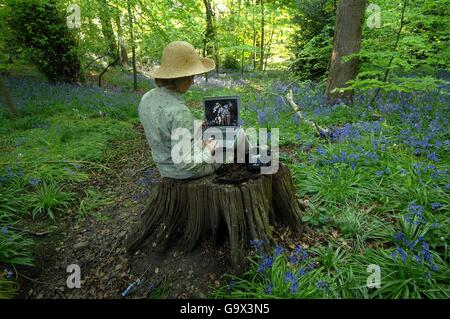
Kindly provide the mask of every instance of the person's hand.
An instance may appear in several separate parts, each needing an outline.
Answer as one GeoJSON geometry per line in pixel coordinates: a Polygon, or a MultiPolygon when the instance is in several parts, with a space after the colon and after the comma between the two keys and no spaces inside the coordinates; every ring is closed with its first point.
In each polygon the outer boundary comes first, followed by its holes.
{"type": "Polygon", "coordinates": [[[216,141],[212,138],[208,138],[207,140],[203,142],[204,147],[208,149],[213,156],[217,147],[217,141],[216,141]]]}

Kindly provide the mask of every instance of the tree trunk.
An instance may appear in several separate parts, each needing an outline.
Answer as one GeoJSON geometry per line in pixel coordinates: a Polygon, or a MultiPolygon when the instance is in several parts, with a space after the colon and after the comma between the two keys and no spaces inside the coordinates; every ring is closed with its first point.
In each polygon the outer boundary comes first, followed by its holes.
{"type": "Polygon", "coordinates": [[[128,253],[133,253],[146,241],[157,249],[166,249],[170,246],[176,245],[187,251],[193,250],[201,241],[211,236],[217,242],[220,238],[220,230],[225,228],[230,245],[231,259],[233,265],[236,270],[242,270],[245,259],[244,251],[252,239],[262,240],[267,250],[273,245],[273,226],[278,223],[289,226],[294,232],[300,234],[302,230],[301,217],[303,207],[300,206],[289,170],[281,163],[277,174],[270,175],[250,174],[244,168],[243,172],[249,174],[246,178],[231,181],[226,177],[215,174],[195,180],[178,180],[164,179],[153,189],[136,232],[130,238],[128,244],[128,253]]]}
{"type": "Polygon", "coordinates": [[[215,32],[213,20],[214,13],[211,5],[210,0],[203,0],[204,6],[205,6],[206,26],[205,34],[204,38],[204,42],[206,50],[206,55],[210,57],[215,59],[216,65],[216,72],[218,73],[219,64],[219,60],[217,47],[215,39],[215,32]]]}
{"type": "Polygon", "coordinates": [[[117,13],[116,17],[116,21],[118,33],[118,37],[120,49],[120,59],[121,63],[124,67],[128,65],[128,54],[123,36],[122,24],[121,19],[120,13],[117,13]]]}
{"type": "Polygon", "coordinates": [[[100,2],[102,7],[100,8],[99,15],[103,35],[108,44],[109,51],[107,56],[112,60],[116,60],[117,56],[117,45],[114,34],[111,20],[111,16],[109,8],[106,0],[103,0],[100,2]]]}
{"type": "Polygon", "coordinates": [[[265,58],[263,71],[266,71],[267,66],[268,62],[268,58],[269,58],[271,54],[271,50],[272,42],[274,34],[275,29],[273,28],[272,27],[270,38],[268,44],[266,45],[267,51],[265,55],[265,58]]]}
{"type": "Polygon", "coordinates": [[[3,79],[0,76],[0,95],[3,99],[6,107],[6,110],[10,118],[14,118],[18,116],[18,112],[16,107],[10,94],[4,83],[3,79]]]}
{"type": "MultiPolygon", "coordinates": [[[[252,44],[253,48],[253,52],[252,56],[253,62],[253,70],[256,70],[257,62],[256,64],[257,56],[257,49],[256,51],[257,45],[257,34],[256,23],[255,10],[252,10],[252,22],[253,36],[253,40],[252,44]]],[[[257,0],[254,2],[251,0],[251,5],[255,6],[256,8],[257,1],[256,3],[257,0]]]]}
{"type": "Polygon", "coordinates": [[[135,46],[133,30],[133,18],[131,9],[130,0],[127,0],[127,7],[129,19],[129,23],[131,42],[132,52],[132,56],[133,76],[133,85],[134,91],[137,91],[137,72],[136,65],[135,46]]]}
{"type": "Polygon", "coordinates": [[[264,65],[264,43],[265,29],[265,25],[264,6],[264,0],[259,0],[261,1],[260,6],[261,4],[261,33],[260,50],[261,48],[260,57],[260,70],[263,71],[264,65]]]}
{"type": "Polygon", "coordinates": [[[355,78],[358,72],[359,58],[355,57],[345,63],[341,61],[342,57],[353,54],[358,53],[360,49],[362,24],[365,11],[366,0],[341,0],[338,5],[336,16],[336,22],[333,43],[333,49],[330,62],[330,68],[328,78],[326,91],[329,104],[335,103],[339,99],[343,99],[352,102],[352,93],[350,90],[342,92],[332,92],[334,89],[345,88],[348,81],[355,78]]]}

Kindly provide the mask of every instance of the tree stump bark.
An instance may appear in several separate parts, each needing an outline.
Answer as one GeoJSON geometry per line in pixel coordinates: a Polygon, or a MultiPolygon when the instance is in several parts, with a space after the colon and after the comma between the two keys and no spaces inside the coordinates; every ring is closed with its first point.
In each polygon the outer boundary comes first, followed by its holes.
{"type": "Polygon", "coordinates": [[[163,179],[152,191],[136,233],[129,239],[128,246],[129,253],[135,252],[144,241],[151,240],[152,246],[167,249],[169,245],[179,244],[183,250],[188,251],[194,249],[199,242],[211,236],[217,241],[221,225],[226,225],[231,253],[231,260],[234,267],[239,269],[243,266],[245,258],[244,249],[251,240],[262,240],[267,249],[273,245],[273,226],[279,223],[288,226],[296,233],[301,233],[302,229],[301,220],[302,210],[297,199],[290,171],[281,162],[278,172],[272,175],[263,175],[248,172],[243,165],[238,170],[239,178],[235,178],[237,172],[235,167],[230,174],[230,165],[227,170],[195,180],[181,180],[163,179]]]}

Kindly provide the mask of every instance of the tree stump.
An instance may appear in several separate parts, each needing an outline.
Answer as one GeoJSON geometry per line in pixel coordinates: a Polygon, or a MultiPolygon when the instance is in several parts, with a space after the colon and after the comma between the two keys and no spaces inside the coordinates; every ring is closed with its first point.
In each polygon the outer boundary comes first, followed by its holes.
{"type": "Polygon", "coordinates": [[[152,191],[141,218],[140,224],[135,234],[129,239],[128,246],[129,253],[135,252],[144,241],[151,240],[153,247],[161,247],[166,250],[169,245],[179,244],[184,251],[192,251],[199,242],[211,236],[217,241],[221,225],[226,225],[231,253],[231,260],[234,267],[239,269],[244,263],[244,249],[251,240],[262,240],[266,248],[271,247],[273,243],[273,226],[280,223],[290,227],[296,233],[302,233],[301,218],[302,210],[296,197],[295,191],[290,172],[287,167],[280,163],[278,172],[271,175],[264,175],[248,172],[245,165],[238,165],[234,164],[226,165],[215,174],[194,180],[181,180],[163,179],[152,191]]]}

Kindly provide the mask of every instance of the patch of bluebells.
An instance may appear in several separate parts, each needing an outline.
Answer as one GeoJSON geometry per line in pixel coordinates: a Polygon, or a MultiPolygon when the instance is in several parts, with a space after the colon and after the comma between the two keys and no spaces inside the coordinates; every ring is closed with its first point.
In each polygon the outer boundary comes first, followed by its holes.
{"type": "Polygon", "coordinates": [[[273,283],[268,283],[270,284],[266,287],[265,292],[267,294],[271,294],[269,295],[273,294],[273,287],[274,289],[273,283]]]}
{"type": "Polygon", "coordinates": [[[349,123],[348,123],[341,127],[339,127],[335,126],[330,129],[330,135],[329,135],[332,142],[352,141],[360,138],[360,134],[358,129],[353,125],[349,123]]]}
{"type": "Polygon", "coordinates": [[[424,224],[426,221],[423,214],[424,208],[424,207],[420,205],[416,205],[415,203],[411,202],[410,204],[409,202],[407,209],[407,213],[405,217],[406,221],[414,225],[424,224]]]}
{"type": "Polygon", "coordinates": [[[0,233],[5,236],[8,235],[9,231],[8,227],[5,226],[1,228],[0,233]]]}
{"type": "Polygon", "coordinates": [[[438,266],[434,263],[434,259],[430,251],[429,244],[425,240],[423,236],[419,236],[416,240],[412,240],[407,237],[403,232],[399,232],[394,234],[394,242],[396,246],[394,251],[392,251],[391,256],[394,260],[398,258],[405,264],[409,258],[414,262],[424,265],[426,264],[431,270],[435,272],[439,270],[438,266]]]}
{"type": "Polygon", "coordinates": [[[263,272],[271,268],[273,264],[274,259],[272,256],[264,255],[261,262],[258,267],[257,272],[263,272]]]}
{"type": "Polygon", "coordinates": [[[260,126],[268,125],[270,123],[274,124],[278,123],[279,119],[279,115],[277,110],[274,108],[270,108],[266,107],[262,110],[257,110],[257,115],[258,121],[260,126]]]}
{"type": "Polygon", "coordinates": [[[293,271],[289,271],[285,273],[284,282],[290,285],[289,286],[289,287],[291,294],[296,294],[298,290],[299,286],[299,282],[298,278],[295,273],[291,272],[293,271]]]}
{"type": "MultiPolygon", "coordinates": [[[[125,111],[134,110],[135,106],[139,103],[140,97],[132,93],[121,92],[121,90],[112,90],[99,87],[95,85],[87,85],[81,86],[61,83],[56,85],[53,85],[44,81],[37,81],[31,77],[8,76],[5,81],[19,109],[26,112],[54,112],[66,109],[70,110],[75,105],[80,105],[80,111],[87,111],[91,112],[100,110],[104,113],[112,114],[116,116],[122,117],[121,111],[125,111]]],[[[34,123],[34,127],[46,129],[50,126],[49,122],[34,123]]]]}
{"type": "Polygon", "coordinates": [[[143,176],[136,181],[136,184],[140,186],[142,190],[132,197],[133,201],[138,202],[145,202],[145,201],[148,197],[150,193],[151,186],[159,181],[160,179],[155,168],[149,168],[144,171],[144,172],[143,176]]]}
{"type": "Polygon", "coordinates": [[[316,287],[317,289],[321,289],[327,291],[329,290],[329,284],[328,282],[324,280],[321,280],[317,282],[316,287]]]}
{"type": "Polygon", "coordinates": [[[306,261],[308,257],[308,255],[307,251],[300,246],[297,246],[292,252],[290,256],[288,258],[289,262],[295,265],[299,264],[302,262],[306,261]]]}
{"type": "Polygon", "coordinates": [[[9,166],[6,166],[5,170],[2,172],[0,172],[0,186],[2,186],[12,182],[13,181],[18,178],[21,178],[25,176],[23,169],[19,168],[13,168],[9,166]]]}
{"type": "MultiPolygon", "coordinates": [[[[318,146],[317,151],[318,156],[316,157],[313,156],[309,157],[308,162],[309,164],[313,164],[318,167],[322,167],[328,165],[333,166],[336,164],[347,164],[353,171],[358,165],[363,164],[368,166],[372,166],[380,160],[379,156],[370,150],[366,151],[362,147],[357,149],[352,152],[349,152],[342,150],[338,153],[334,154],[330,154],[318,146]]],[[[388,173],[388,171],[385,172],[388,173]]]]}
{"type": "Polygon", "coordinates": [[[430,178],[435,180],[444,179],[448,178],[448,171],[444,169],[441,170],[437,168],[434,164],[429,164],[425,165],[421,163],[416,163],[414,164],[413,165],[414,171],[417,175],[419,177],[419,181],[423,181],[425,177],[426,178],[430,177],[430,178]]]}
{"type": "Polygon", "coordinates": [[[29,183],[29,185],[33,186],[37,186],[41,181],[41,179],[39,178],[32,178],[34,177],[30,178],[29,183]]]}
{"type": "MultiPolygon", "coordinates": [[[[299,286],[299,278],[305,275],[314,269],[314,263],[311,261],[308,262],[309,256],[306,250],[300,246],[294,248],[288,256],[287,253],[287,249],[280,245],[276,244],[272,257],[263,252],[264,241],[256,239],[250,241],[250,247],[262,256],[262,258],[257,268],[258,273],[264,272],[272,267],[276,258],[280,256],[286,256],[287,260],[294,268],[286,272],[284,276],[284,282],[289,285],[290,293],[294,295],[297,293],[299,286]],[[299,267],[301,267],[297,270],[293,270],[299,267]]],[[[264,291],[268,294],[272,294],[274,286],[271,282],[264,291]]]]}
{"type": "Polygon", "coordinates": [[[254,240],[250,240],[250,244],[251,248],[257,252],[261,252],[262,249],[264,245],[264,241],[262,240],[256,239],[252,239],[254,240]]]}
{"type": "MultiPolygon", "coordinates": [[[[399,232],[394,234],[393,238],[396,246],[395,250],[391,253],[391,257],[394,259],[400,258],[404,264],[407,262],[408,258],[421,265],[428,265],[429,269],[435,272],[439,270],[438,266],[434,263],[434,259],[430,251],[430,247],[423,236],[419,236],[414,240],[410,239],[404,232],[399,232]]],[[[413,225],[425,224],[426,221],[423,215],[424,207],[411,202],[407,208],[407,213],[405,218],[407,222],[413,225]]],[[[432,203],[431,207],[434,209],[437,207],[441,207],[439,203],[432,203]]],[[[427,273],[427,278],[431,278],[431,273],[427,273]]]]}

